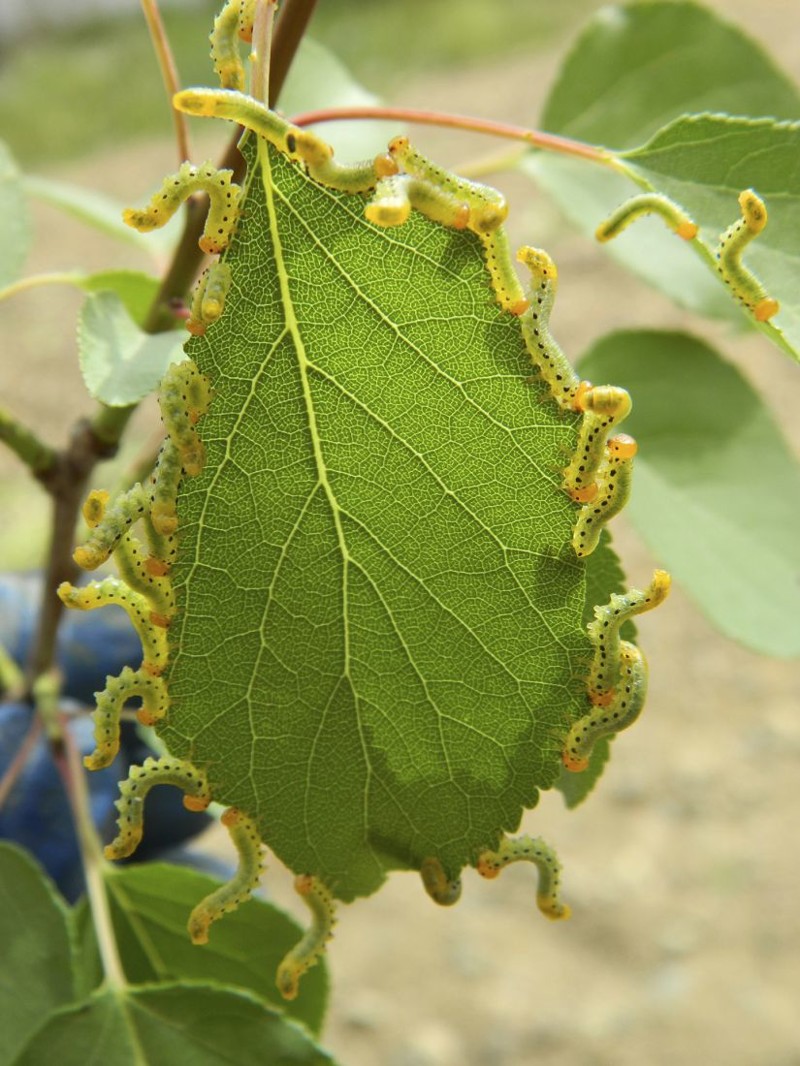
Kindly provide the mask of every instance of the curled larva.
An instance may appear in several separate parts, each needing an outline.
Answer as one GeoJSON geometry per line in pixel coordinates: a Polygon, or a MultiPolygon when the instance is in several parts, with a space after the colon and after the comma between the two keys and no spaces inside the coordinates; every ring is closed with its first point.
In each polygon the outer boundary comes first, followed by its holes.
{"type": "Polygon", "coordinates": [[[241,0],[228,0],[214,21],[212,33],[209,38],[211,45],[211,57],[222,88],[242,91],[245,86],[245,74],[239,49],[240,30],[241,0]]]}
{"type": "Polygon", "coordinates": [[[766,226],[768,217],[765,204],[752,189],[746,189],[739,196],[739,203],[743,216],[735,222],[721,236],[717,250],[718,272],[737,298],[754,316],[758,322],[767,321],[779,311],[779,302],[768,296],[761,282],[742,262],[742,255],[746,247],[766,226]]]}
{"type": "Polygon", "coordinates": [[[321,184],[349,193],[360,193],[375,189],[379,180],[397,174],[397,168],[390,158],[382,156],[349,164],[339,164],[334,158],[333,148],[312,131],[293,127],[286,138],[286,150],[305,164],[310,176],[321,184]]]}
{"type": "Polygon", "coordinates": [[[256,823],[237,808],[231,807],[224,812],[221,821],[226,827],[239,856],[238,867],[232,879],[206,897],[193,909],[188,922],[188,931],[194,944],[207,944],[210,925],[226,913],[234,910],[249,898],[258,886],[262,869],[262,843],[256,823]]]}
{"type": "Polygon", "coordinates": [[[208,327],[217,321],[223,313],[226,297],[231,285],[232,279],[230,267],[226,263],[215,262],[203,273],[198,281],[193,298],[190,316],[186,322],[187,329],[194,335],[203,335],[208,327]]]}
{"type": "Polygon", "coordinates": [[[589,502],[597,495],[596,479],[605,455],[605,448],[610,431],[629,414],[631,407],[630,397],[626,390],[615,386],[593,386],[586,390],[581,397],[581,406],[584,413],[579,430],[576,448],[571,461],[565,469],[563,484],[565,489],[576,502],[589,502]]]}
{"type": "Polygon", "coordinates": [[[497,851],[484,851],[479,857],[476,868],[483,877],[490,879],[497,877],[505,866],[513,862],[524,861],[532,863],[537,867],[539,879],[537,895],[537,904],[541,912],[552,920],[569,919],[571,912],[569,907],[560,900],[560,881],[561,867],[554,849],[540,838],[532,838],[526,834],[516,838],[503,837],[497,851]]]}
{"type": "Polygon", "coordinates": [[[575,410],[582,383],[550,331],[549,321],[558,287],[558,273],[555,264],[546,251],[526,246],[518,250],[516,259],[529,268],[531,276],[530,287],[530,308],[520,316],[521,329],[531,361],[547,388],[551,397],[565,410],[575,410]]]}
{"type": "Polygon", "coordinates": [[[319,961],[332,934],[335,923],[335,907],[332,893],[319,878],[309,875],[299,875],[295,881],[295,889],[311,910],[312,924],[300,942],[282,960],[277,970],[276,984],[282,996],[289,1001],[295,999],[299,990],[299,981],[303,974],[319,961]]]}
{"type": "Polygon", "coordinates": [[[147,497],[141,485],[137,483],[129,491],[119,494],[110,504],[108,494],[94,489],[88,496],[83,508],[83,513],[91,532],[87,540],[74,550],[73,557],[78,565],[87,570],[94,570],[107,561],[121,539],[144,514],[147,506],[147,497]]]}
{"type": "Polygon", "coordinates": [[[284,152],[289,152],[287,145],[287,134],[291,131],[296,134],[301,131],[276,113],[246,94],[232,89],[222,89],[188,88],[173,95],[173,106],[179,111],[198,117],[217,117],[234,121],[258,134],[284,152]]]}
{"type": "Polygon", "coordinates": [[[185,792],[183,800],[185,808],[194,811],[204,811],[212,800],[205,775],[188,761],[166,757],[158,759],[150,757],[141,766],[131,766],[128,778],[120,783],[120,797],[115,803],[119,813],[117,821],[118,835],[104,850],[107,859],[121,859],[132,855],[142,838],[144,801],[151,788],[156,785],[165,784],[176,786],[185,792]]]}
{"type": "Polygon", "coordinates": [[[497,190],[489,186],[462,178],[433,163],[412,147],[407,137],[399,136],[392,139],[389,145],[389,154],[406,172],[416,178],[421,179],[449,194],[454,202],[468,204],[469,215],[466,225],[481,237],[498,229],[508,216],[508,206],[504,196],[497,190]]]}
{"type": "Polygon", "coordinates": [[[586,557],[594,551],[599,541],[600,535],[606,523],[623,509],[630,496],[633,461],[637,448],[635,440],[626,434],[620,434],[609,439],[606,445],[606,453],[597,475],[597,491],[590,502],[585,503],[578,514],[572,540],[574,551],[579,558],[586,557]]]}
{"type": "Polygon", "coordinates": [[[469,211],[468,206],[455,200],[450,194],[426,181],[402,173],[378,180],[373,196],[365,208],[365,217],[375,224],[386,227],[400,225],[408,219],[412,207],[433,221],[454,229],[465,229],[469,211]]]}
{"type": "Polygon", "coordinates": [[[205,463],[205,448],[195,429],[195,424],[207,410],[211,399],[211,388],[208,379],[199,372],[195,364],[190,359],[178,364],[172,364],[163,378],[159,394],[159,404],[166,429],[180,456],[183,471],[189,476],[196,476],[201,472],[205,463]]]}
{"type": "Polygon", "coordinates": [[[632,589],[624,594],[612,594],[609,603],[594,608],[594,618],[587,626],[587,631],[594,650],[592,664],[586,680],[587,693],[592,703],[600,706],[609,704],[614,698],[621,667],[620,629],[628,619],[652,609],[662,603],[668,594],[671,582],[670,576],[666,571],[656,570],[650,583],[644,590],[632,589]]]}
{"type": "Polygon", "coordinates": [[[165,179],[161,189],[155,193],[147,207],[142,210],[128,209],[123,212],[123,219],[127,224],[140,231],[150,231],[166,224],[181,204],[192,194],[199,191],[207,193],[211,202],[202,237],[198,242],[202,250],[209,254],[217,254],[227,247],[238,217],[238,206],[241,193],[240,187],[232,182],[232,170],[217,170],[210,162],[198,167],[186,162],[180,167],[179,171],[165,179]]]}
{"type": "Polygon", "coordinates": [[[154,676],[160,675],[166,667],[169,654],[165,628],[151,618],[152,612],[151,604],[144,596],[131,590],[124,582],[116,578],[110,577],[100,582],[93,582],[83,587],[76,587],[65,581],[57,589],[58,596],[67,607],[82,610],[91,610],[111,605],[120,606],[126,611],[142,643],[144,656],[141,669],[154,676]]]}
{"type": "Polygon", "coordinates": [[[654,214],[661,218],[678,236],[685,240],[691,240],[697,235],[698,227],[678,205],[664,195],[655,193],[645,193],[631,198],[618,207],[611,215],[598,226],[595,235],[598,241],[605,242],[614,238],[638,218],[648,215],[654,214]]]}
{"type": "Polygon", "coordinates": [[[439,859],[432,856],[423,860],[420,867],[420,872],[424,888],[433,901],[442,906],[452,906],[460,899],[462,888],[461,877],[448,878],[439,859]]]}
{"type": "Polygon", "coordinates": [[[145,597],[151,608],[151,622],[168,625],[175,612],[175,599],[171,581],[167,575],[154,573],[152,558],[138,539],[128,532],[121,539],[114,550],[114,559],[119,573],[129,588],[145,597]],[[165,623],[160,623],[158,619],[164,619],[165,623]]]}
{"type": "Polygon", "coordinates": [[[529,302],[525,295],[519,278],[513,264],[507,234],[502,226],[493,231],[480,236],[485,263],[490,276],[491,284],[498,304],[505,310],[516,316],[522,315],[529,308],[529,302]]]}
{"type": "Polygon", "coordinates": [[[587,768],[595,744],[601,738],[614,735],[632,725],[638,718],[644,705],[647,690],[648,674],[646,661],[637,647],[631,643],[623,641],[619,647],[619,671],[614,696],[610,703],[596,705],[592,710],[573,725],[567,737],[562,755],[563,767],[572,772],[581,772],[587,768]]]}
{"type": "Polygon", "coordinates": [[[117,677],[107,676],[105,689],[95,694],[97,705],[93,714],[95,750],[84,758],[84,765],[91,770],[101,769],[111,764],[119,751],[120,737],[120,719],[122,708],[128,700],[138,697],[143,702],[136,716],[142,724],[151,725],[165,717],[169,701],[165,683],[161,677],[153,676],[142,670],[133,670],[126,666],[117,677]]]}

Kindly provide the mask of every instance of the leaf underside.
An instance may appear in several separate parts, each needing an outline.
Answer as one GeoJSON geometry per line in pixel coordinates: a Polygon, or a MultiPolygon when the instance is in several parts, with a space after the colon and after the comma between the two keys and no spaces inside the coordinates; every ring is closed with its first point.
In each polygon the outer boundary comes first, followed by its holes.
{"type": "Polygon", "coordinates": [[[292,870],[321,875],[342,900],[374,892],[389,869],[415,867],[434,854],[451,875],[510,829],[558,775],[563,737],[586,703],[581,684],[590,652],[583,626],[585,568],[569,547],[576,507],[560,488],[561,473],[576,442],[576,419],[549,402],[534,382],[516,318],[496,307],[476,238],[415,217],[401,227],[382,231],[363,220],[363,198],[323,188],[252,136],[243,146],[250,168],[238,232],[226,257],[234,278],[222,319],[186,350],[213,384],[214,401],[199,427],[209,458],[201,476],[184,480],[179,494],[180,552],[173,574],[180,609],[171,629],[170,719],[159,731],[173,753],[207,769],[215,799],[238,806],[257,819],[265,841],[292,870]]]}

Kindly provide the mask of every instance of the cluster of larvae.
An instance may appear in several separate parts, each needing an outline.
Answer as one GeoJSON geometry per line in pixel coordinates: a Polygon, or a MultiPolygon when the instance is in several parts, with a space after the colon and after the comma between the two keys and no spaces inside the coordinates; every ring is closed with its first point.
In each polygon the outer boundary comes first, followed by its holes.
{"type": "MultiPolygon", "coordinates": [[[[530,293],[527,297],[515,272],[503,223],[509,209],[498,191],[448,173],[421,155],[404,136],[393,138],[385,155],[352,166],[336,163],[331,147],[312,132],[293,125],[243,92],[244,76],[237,41],[251,38],[254,0],[229,0],[215,22],[211,52],[223,88],[183,90],[174,97],[175,108],[192,115],[224,118],[243,125],[306,169],[312,180],[347,193],[366,194],[365,216],[378,227],[402,226],[413,209],[444,226],[472,232],[480,242],[494,299],[504,311],[516,316],[537,377],[566,416],[580,418],[577,449],[563,472],[563,487],[578,507],[572,545],[578,558],[592,553],[605,523],[622,508],[628,497],[636,445],[631,437],[614,431],[632,407],[625,389],[581,381],[548,329],[557,286],[557,269],[546,252],[525,246],[516,256],[530,271],[530,293]]],[[[148,725],[158,724],[170,711],[165,675],[170,653],[168,631],[176,606],[169,572],[178,548],[177,492],[182,478],[200,474],[206,457],[197,426],[213,399],[212,385],[191,360],[172,366],[162,382],[159,401],[167,434],[151,479],[110,501],[106,493],[91,492],[83,510],[91,534],[74,555],[83,568],[93,571],[113,556],[120,575],[79,588],[66,583],[58,591],[66,606],[86,610],[113,604],[124,607],[141,638],[144,658],[138,670],[127,668],[97,695],[94,752],[84,760],[90,770],[108,766],[118,752],[121,711],[128,700],[139,699],[138,719],[148,725]],[[134,525],[144,532],[143,542],[134,535],[134,525]]],[[[587,713],[572,725],[563,745],[563,766],[574,773],[585,769],[596,741],[628,727],[642,711],[647,685],[647,665],[637,646],[620,638],[620,628],[629,619],[660,604],[669,590],[669,575],[657,570],[648,588],[610,597],[587,629],[594,653],[586,681],[587,713]]],[[[211,256],[225,250],[235,229],[241,193],[228,171],[185,163],[142,211],[126,211],[124,220],[141,231],[161,227],[196,190],[208,193],[211,204],[200,245],[211,256]]],[[[105,851],[110,859],[130,856],[142,837],[143,800],[155,784],[181,787],[187,808],[201,811],[213,800],[206,773],[186,761],[167,757],[147,760],[120,785],[118,835],[105,851]]],[[[187,924],[194,943],[205,943],[212,922],[247,899],[258,883],[262,867],[262,843],[254,820],[233,806],[221,816],[240,857],[235,877],[196,906],[187,924]]],[[[321,957],[335,921],[332,891],[321,879],[308,872],[294,882],[313,917],[307,933],[278,966],[277,985],[287,1000],[297,996],[301,975],[321,957]]],[[[538,868],[538,908],[553,920],[570,914],[559,893],[560,866],[553,850],[541,838],[502,838],[496,850],[484,850],[474,861],[479,874],[492,879],[510,862],[528,861],[538,868]]],[[[719,268],[735,292],[762,321],[778,309],[740,263],[742,248],[767,218],[760,199],[750,192],[741,198],[744,217],[722,237],[719,268]]],[[[216,261],[205,271],[196,288],[187,325],[191,333],[201,335],[221,317],[232,280],[229,265],[216,261]]],[[[598,232],[606,240],[642,213],[658,213],[684,238],[693,238],[697,228],[668,199],[646,195],[624,205],[598,232]]],[[[422,884],[435,903],[451,906],[461,895],[461,879],[447,876],[439,860],[433,855],[421,863],[422,884]]]]}

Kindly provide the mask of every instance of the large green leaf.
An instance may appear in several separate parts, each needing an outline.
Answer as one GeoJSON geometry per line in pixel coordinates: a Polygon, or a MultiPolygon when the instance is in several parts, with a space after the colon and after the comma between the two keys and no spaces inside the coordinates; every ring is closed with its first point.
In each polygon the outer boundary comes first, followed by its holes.
{"type": "Polygon", "coordinates": [[[580,363],[581,372],[594,380],[617,380],[635,395],[634,410],[625,425],[639,442],[634,491],[626,513],[657,556],[721,631],[759,652],[786,657],[800,654],[800,554],[797,531],[800,527],[800,469],[760,398],[740,374],[702,341],[684,334],[643,331],[611,334],[597,343],[580,363]]]}
{"type": "Polygon", "coordinates": [[[317,966],[304,981],[298,999],[288,1003],[280,997],[273,978],[277,965],[302,934],[295,922],[274,906],[261,900],[252,900],[225,921],[215,925],[208,944],[198,948],[189,941],[186,930],[187,913],[217,886],[210,878],[186,868],[162,864],[147,864],[118,868],[109,872],[107,879],[119,949],[127,977],[136,984],[173,979],[217,982],[245,988],[304,1023],[312,1033],[319,1034],[326,1006],[328,983],[326,965],[317,966]]]}
{"type": "Polygon", "coordinates": [[[55,1009],[72,1002],[74,996],[71,952],[67,910],[54,888],[31,858],[22,850],[5,843],[0,843],[0,952],[2,956],[0,971],[0,1063],[7,1064],[17,1061],[15,1056],[55,1009]]]}
{"type": "Polygon", "coordinates": [[[306,1032],[246,992],[207,985],[163,985],[136,988],[99,990],[83,1003],[55,1012],[15,1060],[15,1066],[38,1066],[55,1061],[60,1066],[84,1066],[88,1063],[110,1066],[232,1066],[330,1066],[333,1060],[316,1046],[306,1032]]]}
{"type": "MultiPolygon", "coordinates": [[[[716,111],[734,115],[796,119],[800,114],[800,92],[745,33],[692,3],[637,3],[604,8],[588,25],[565,62],[540,118],[544,128],[620,152],[653,142],[652,146],[616,160],[616,169],[601,169],[549,153],[531,154],[522,161],[522,169],[547,188],[571,220],[588,234],[619,204],[645,187],[671,195],[697,217],[705,247],[684,245],[656,219],[640,222],[608,245],[608,253],[686,307],[700,313],[743,322],[742,314],[718,278],[710,256],[722,231],[737,217],[737,192],[752,185],[767,198],[770,211],[788,211],[783,199],[796,179],[796,168],[785,165],[786,135],[775,122],[764,124],[748,138],[740,128],[736,146],[742,156],[720,184],[721,159],[729,160],[733,138],[721,127],[690,144],[698,129],[674,121],[686,113],[716,111]],[[670,122],[669,150],[659,131],[670,122]],[[716,200],[713,212],[706,211],[713,186],[716,200]],[[732,189],[734,172],[740,184],[732,189]]],[[[796,351],[794,270],[791,264],[779,293],[784,309],[780,321],[796,351]]],[[[747,254],[758,264],[778,228],[773,223],[747,254]]],[[[798,231],[781,220],[782,241],[785,246],[798,231]]],[[[775,330],[768,327],[772,340],[787,347],[775,330]]],[[[798,257],[795,236],[792,262],[798,257]]],[[[774,269],[766,281],[774,283],[774,269]]]]}
{"type": "Polygon", "coordinates": [[[586,705],[581,679],[590,650],[583,624],[584,568],[569,546],[576,509],[561,489],[561,469],[575,441],[577,416],[563,413],[529,379],[530,365],[517,320],[494,303],[477,239],[415,216],[399,230],[380,230],[363,220],[363,199],[324,189],[253,138],[244,147],[251,167],[239,229],[226,259],[234,277],[222,319],[186,349],[212,381],[214,399],[200,427],[209,458],[202,476],[184,481],[179,497],[180,551],[173,572],[180,610],[171,628],[170,715],[159,731],[172,752],[210,769],[215,797],[255,815],[266,841],[293,870],[321,875],[344,900],[374,891],[391,868],[415,867],[433,854],[453,873],[518,823],[522,814],[558,776],[564,730],[586,705]]]}

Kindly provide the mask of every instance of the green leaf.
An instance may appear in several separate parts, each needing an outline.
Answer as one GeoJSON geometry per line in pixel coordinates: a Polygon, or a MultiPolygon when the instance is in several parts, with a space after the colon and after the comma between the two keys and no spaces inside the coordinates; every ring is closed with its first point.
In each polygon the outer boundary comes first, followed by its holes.
{"type": "MultiPolygon", "coordinates": [[[[641,3],[603,8],[588,25],[568,56],[545,106],[540,124],[548,130],[618,150],[642,145],[656,135],[661,127],[688,112],[717,111],[733,114],[791,119],[800,116],[800,92],[747,35],[701,7],[684,3],[641,3]]],[[[727,318],[743,325],[742,314],[710,267],[711,261],[667,231],[659,219],[641,220],[607,246],[608,253],[683,306],[702,314],[727,318]]],[[[630,177],[550,153],[525,156],[521,168],[547,189],[574,224],[592,237],[598,224],[626,199],[648,186],[672,195],[668,186],[624,163],[630,177]]],[[[720,233],[736,218],[738,192],[752,184],[764,195],[779,186],[780,174],[775,170],[766,189],[760,189],[754,179],[742,181],[732,198],[725,194],[726,210],[713,216],[697,213],[705,242],[712,250],[720,233]]],[[[694,180],[701,185],[708,165],[712,176],[719,172],[709,145],[704,157],[695,156],[694,180]]],[[[784,183],[795,180],[792,167],[783,168],[784,183]]],[[[694,214],[693,206],[676,191],[675,199],[694,214]]],[[[723,148],[721,142],[715,142],[713,153],[723,148]]]]}
{"type": "Polygon", "coordinates": [[[55,1061],[61,1066],[83,1066],[87,1063],[101,1063],[105,1066],[229,1066],[330,1066],[333,1060],[300,1028],[250,994],[241,991],[207,985],[166,984],[142,988],[100,990],[82,1004],[55,1012],[15,1061],[14,1066],[38,1066],[55,1061]]]}
{"type": "Polygon", "coordinates": [[[118,296],[129,316],[140,326],[144,323],[160,287],[160,282],[156,277],[141,272],[130,270],[108,270],[86,275],[81,279],[81,286],[85,291],[94,293],[105,292],[113,292],[118,296]]]}
{"type": "Polygon", "coordinates": [[[659,132],[647,145],[621,155],[632,171],[651,187],[680,203],[701,227],[700,238],[707,251],[708,265],[715,272],[715,253],[719,235],[740,215],[737,198],[742,189],[753,188],[766,201],[769,217],[767,228],[748,247],[744,259],[766,287],[767,293],[780,301],[779,323],[782,331],[769,322],[759,327],[788,352],[800,360],[800,171],[794,163],[800,155],[800,123],[777,123],[767,120],[753,121],[717,115],[705,115],[680,119],[659,132]]]}
{"type": "Polygon", "coordinates": [[[33,860],[21,849],[6,843],[0,843],[0,944],[2,948],[2,967],[0,971],[0,1063],[17,1062],[15,1056],[55,1009],[72,1001],[74,997],[71,952],[67,910],[52,884],[33,860]]]}
{"type": "Polygon", "coordinates": [[[73,969],[75,981],[75,999],[85,999],[103,982],[104,974],[93,922],[93,918],[87,897],[83,896],[72,908],[70,913],[73,950],[73,969]]]}
{"type": "Polygon", "coordinates": [[[29,250],[32,231],[21,175],[13,156],[4,142],[0,140],[0,216],[3,220],[3,240],[0,246],[0,289],[14,281],[19,275],[29,250]]]}
{"type": "Polygon", "coordinates": [[[24,189],[27,194],[60,210],[89,226],[109,236],[144,250],[152,257],[167,258],[175,242],[179,223],[175,221],[165,227],[150,234],[141,234],[122,221],[123,205],[97,190],[90,190],[64,182],[27,174],[23,180],[24,189]]]}
{"type": "Polygon", "coordinates": [[[281,959],[303,935],[294,921],[272,905],[256,898],[213,927],[208,945],[192,945],[186,927],[188,912],[218,886],[211,878],[185,868],[162,864],[148,864],[115,868],[108,873],[107,880],[118,943],[127,978],[136,984],[174,979],[214,982],[245,988],[305,1024],[314,1035],[320,1033],[327,1000],[328,982],[325,964],[316,966],[303,981],[298,999],[288,1003],[280,997],[275,984],[275,972],[281,959]]]}
{"type": "Polygon", "coordinates": [[[797,530],[800,526],[800,470],[762,401],[741,375],[704,342],[685,334],[642,331],[614,333],[600,340],[580,362],[581,373],[596,381],[613,380],[627,387],[635,398],[634,409],[625,426],[639,443],[632,499],[625,512],[658,558],[721,632],[757,651],[787,658],[800,654],[797,530]]]}
{"type": "Polygon", "coordinates": [[[148,334],[141,330],[132,319],[122,300],[116,293],[105,291],[88,297],[81,311],[78,330],[80,368],[87,388],[92,397],[110,406],[126,406],[136,403],[154,391],[170,363],[183,359],[183,334],[168,333],[148,334]]]}
{"type": "Polygon", "coordinates": [[[618,150],[635,147],[651,137],[656,131],[682,114],[711,111],[794,120],[800,112],[800,95],[795,85],[774,64],[764,51],[739,28],[721,20],[712,12],[693,3],[645,2],[603,7],[587,25],[565,61],[543,109],[542,124],[545,129],[618,150]]]}
{"type": "Polygon", "coordinates": [[[570,548],[575,508],[561,488],[561,469],[576,440],[577,416],[562,411],[529,382],[530,364],[517,319],[495,305],[477,239],[414,216],[398,230],[380,229],[364,221],[362,197],[335,193],[251,138],[244,146],[251,168],[240,223],[226,259],[233,279],[221,320],[188,347],[215,392],[201,426],[208,462],[200,477],[183,480],[179,496],[180,552],[171,572],[182,608],[170,629],[169,714],[157,731],[173,754],[213,769],[214,797],[254,816],[267,843],[292,870],[317,874],[344,900],[375,891],[390,869],[414,867],[434,855],[453,873],[518,825],[523,811],[559,776],[561,739],[586,700],[580,679],[590,650],[584,627],[584,566],[570,548]]]}

